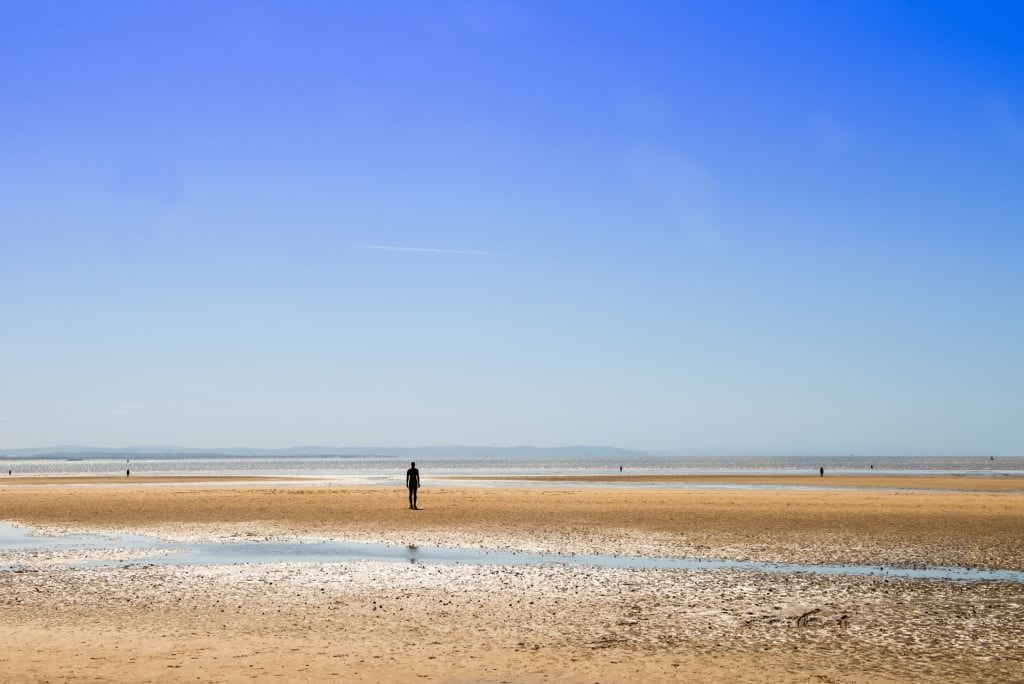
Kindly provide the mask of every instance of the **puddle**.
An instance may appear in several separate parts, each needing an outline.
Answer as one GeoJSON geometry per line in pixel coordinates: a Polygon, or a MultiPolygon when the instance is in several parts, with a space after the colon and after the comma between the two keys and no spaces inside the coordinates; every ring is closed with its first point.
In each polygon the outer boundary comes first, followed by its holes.
{"type": "MultiPolygon", "coordinates": [[[[458,564],[518,566],[559,565],[576,565],[600,568],[683,570],[713,570],[722,569],[785,574],[790,573],[809,573],[823,575],[853,575],[908,579],[927,579],[966,582],[995,581],[1024,584],[1024,572],[1011,570],[984,570],[964,568],[908,568],[850,565],[817,565],[689,558],[655,558],[603,555],[538,554],[497,550],[324,541],[314,542],[283,542],[261,541],[187,544],[138,535],[104,535],[78,534],[56,537],[38,535],[28,529],[0,522],[0,552],[65,552],[126,549],[134,552],[151,551],[154,555],[128,560],[90,560],[86,562],[70,559],[65,564],[74,567],[148,565],[217,565],[273,563],[336,563],[366,560],[449,565],[458,564]]],[[[23,564],[0,565],[0,570],[21,570],[23,564]]]]}

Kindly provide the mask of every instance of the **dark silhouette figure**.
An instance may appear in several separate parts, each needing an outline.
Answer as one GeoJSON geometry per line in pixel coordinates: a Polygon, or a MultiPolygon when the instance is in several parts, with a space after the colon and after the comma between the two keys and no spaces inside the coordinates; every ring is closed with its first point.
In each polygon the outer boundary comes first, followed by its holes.
{"type": "Polygon", "coordinates": [[[406,485],[409,491],[409,497],[410,509],[417,510],[417,491],[420,486],[420,480],[419,471],[416,467],[415,462],[411,462],[411,467],[407,470],[406,481],[406,485]]]}
{"type": "Polygon", "coordinates": [[[126,469],[126,478],[130,478],[130,469],[126,469]]]}
{"type": "Polygon", "coordinates": [[[820,477],[823,477],[824,473],[824,471],[823,467],[820,467],[819,471],[820,473],[820,477]]]}

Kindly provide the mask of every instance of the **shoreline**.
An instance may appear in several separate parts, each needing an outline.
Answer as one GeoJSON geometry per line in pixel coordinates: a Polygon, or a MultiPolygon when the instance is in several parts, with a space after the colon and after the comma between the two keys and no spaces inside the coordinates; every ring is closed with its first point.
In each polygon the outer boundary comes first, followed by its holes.
{"type": "Polygon", "coordinates": [[[1012,475],[1000,473],[965,473],[961,475],[935,474],[898,474],[886,473],[859,475],[842,474],[838,475],[769,475],[724,473],[720,474],[596,474],[562,475],[497,475],[441,476],[435,479],[447,482],[467,481],[520,483],[611,484],[626,486],[633,484],[669,484],[709,486],[718,485],[725,487],[741,486],[764,487],[853,488],[870,489],[874,488],[911,490],[917,489],[961,491],[993,491],[1024,492],[1024,475],[1012,475]]]}
{"type": "MultiPolygon", "coordinates": [[[[727,473],[709,474],[561,474],[456,475],[444,474],[431,477],[428,482],[457,488],[460,483],[492,483],[500,489],[500,484],[611,485],[624,490],[635,484],[637,489],[651,489],[645,485],[692,485],[696,487],[720,487],[800,488],[827,489],[836,488],[1004,492],[1024,492],[1024,475],[995,472],[966,472],[962,474],[899,474],[889,473],[820,475],[727,473]]],[[[69,485],[213,484],[250,483],[256,484],[291,483],[321,484],[333,487],[390,487],[401,486],[397,475],[394,482],[368,483],[347,481],[351,477],[361,481],[362,475],[327,476],[321,475],[239,475],[235,474],[207,475],[163,475],[141,474],[128,477],[107,474],[53,475],[30,474],[0,477],[0,492],[5,487],[69,485]]]]}
{"type": "Polygon", "coordinates": [[[234,482],[245,483],[300,482],[306,481],[310,478],[290,476],[206,475],[138,475],[129,477],[123,476],[84,474],[80,475],[13,475],[0,478],[0,491],[6,486],[44,486],[108,484],[113,485],[158,484],[197,484],[206,483],[229,484],[234,482]]]}

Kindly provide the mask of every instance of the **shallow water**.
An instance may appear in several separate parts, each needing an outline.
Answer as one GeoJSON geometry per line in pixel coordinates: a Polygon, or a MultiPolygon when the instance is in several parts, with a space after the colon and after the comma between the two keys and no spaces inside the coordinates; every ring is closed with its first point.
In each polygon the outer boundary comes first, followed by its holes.
{"type": "MultiPolygon", "coordinates": [[[[904,568],[850,565],[812,565],[690,558],[656,558],[604,555],[574,555],[522,553],[504,550],[392,545],[334,541],[290,542],[257,541],[184,544],[138,535],[109,535],[77,534],[55,537],[39,535],[28,529],[0,522],[0,554],[10,551],[31,552],[129,549],[135,551],[153,551],[153,556],[129,561],[119,560],[79,562],[67,561],[70,566],[108,566],[119,567],[144,564],[177,566],[276,563],[337,563],[369,560],[450,565],[457,564],[517,566],[566,565],[624,569],[701,570],[725,569],[756,572],[875,576],[887,578],[926,579],[966,582],[994,581],[1024,583],[1024,572],[1009,570],[983,570],[964,568],[904,568]]],[[[0,565],[0,571],[22,570],[22,564],[0,565]]]]}
{"type": "MultiPolygon", "coordinates": [[[[822,466],[828,475],[874,474],[995,476],[1024,474],[1024,456],[990,458],[986,456],[960,457],[804,457],[703,457],[642,454],[586,456],[570,456],[541,453],[511,457],[482,453],[441,453],[417,458],[426,485],[445,484],[431,478],[516,475],[617,475],[621,466],[625,475],[712,475],[716,474],[815,475],[822,466]]],[[[36,475],[63,476],[88,475],[123,476],[129,467],[133,475],[250,475],[270,477],[308,477],[365,485],[402,486],[408,461],[402,457],[382,455],[280,456],[229,456],[218,454],[123,453],[118,456],[108,453],[68,453],[24,458],[0,457],[0,473],[14,477],[36,475]]]]}

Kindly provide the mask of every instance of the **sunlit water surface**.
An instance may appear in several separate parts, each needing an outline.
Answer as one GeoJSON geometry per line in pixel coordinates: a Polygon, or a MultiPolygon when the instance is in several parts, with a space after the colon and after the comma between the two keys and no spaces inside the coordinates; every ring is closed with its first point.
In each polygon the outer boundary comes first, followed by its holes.
{"type": "MultiPolygon", "coordinates": [[[[140,535],[102,535],[80,534],[61,536],[44,536],[26,528],[0,523],[0,552],[61,552],[112,549],[152,551],[155,555],[141,559],[80,562],[69,560],[68,565],[108,566],[121,567],[131,565],[211,565],[289,563],[339,563],[366,560],[451,565],[460,564],[515,566],[570,565],[602,568],[677,570],[714,570],[721,569],[776,573],[809,573],[825,575],[865,575],[892,578],[941,580],[965,582],[992,581],[1024,583],[1024,572],[1005,570],[983,570],[963,568],[903,568],[850,565],[811,565],[690,558],[657,558],[585,554],[570,555],[523,553],[504,550],[392,545],[328,541],[283,542],[275,541],[253,541],[182,544],[140,535]]],[[[24,564],[0,565],[0,572],[25,570],[24,564]]]]}

